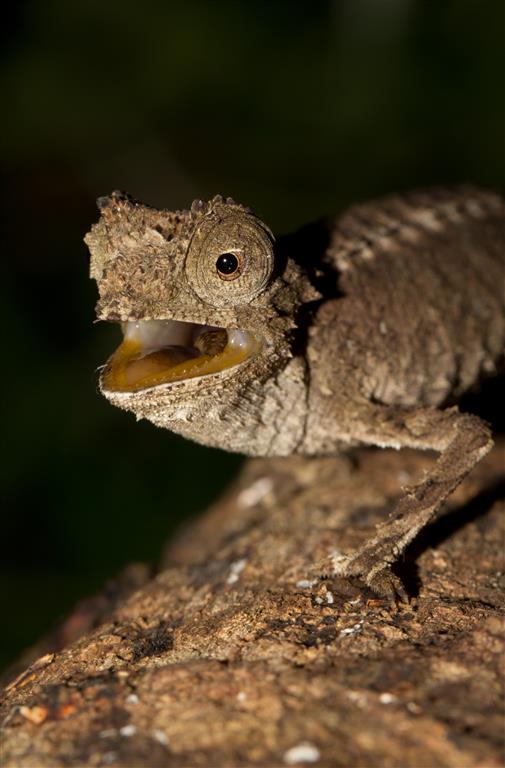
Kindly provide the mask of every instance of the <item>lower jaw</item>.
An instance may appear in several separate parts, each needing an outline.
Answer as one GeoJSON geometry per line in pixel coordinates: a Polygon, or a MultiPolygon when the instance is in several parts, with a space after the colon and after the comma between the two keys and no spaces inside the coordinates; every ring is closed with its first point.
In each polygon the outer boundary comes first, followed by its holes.
{"type": "MultiPolygon", "coordinates": [[[[104,393],[133,393],[159,386],[220,373],[241,365],[258,351],[259,343],[250,333],[233,329],[226,331],[226,342],[221,351],[211,354],[189,345],[193,336],[197,339],[207,327],[176,321],[141,321],[127,323],[123,342],[109,360],[101,376],[101,387],[104,393]],[[185,341],[185,344],[162,344],[163,340],[185,341]]],[[[215,329],[222,334],[223,329],[215,329]]]]}

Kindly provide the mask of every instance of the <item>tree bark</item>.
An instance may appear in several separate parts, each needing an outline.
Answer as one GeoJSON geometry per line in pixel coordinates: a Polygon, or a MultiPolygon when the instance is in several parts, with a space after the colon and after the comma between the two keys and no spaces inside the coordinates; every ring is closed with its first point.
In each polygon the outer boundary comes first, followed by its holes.
{"type": "Polygon", "coordinates": [[[490,768],[504,765],[503,677],[499,674],[504,646],[504,450],[502,442],[453,495],[443,514],[409,549],[399,570],[413,598],[409,606],[378,598],[358,584],[320,575],[331,550],[348,551],[363,542],[392,506],[402,486],[418,478],[434,459],[422,453],[366,450],[333,459],[250,460],[224,497],[168,547],[162,572],[152,579],[146,571],[132,569],[111,598],[102,598],[80,606],[59,632],[38,648],[44,654],[12,680],[3,693],[2,768],[32,768],[80,766],[202,766],[206,767],[307,765],[330,766],[490,768]]]}

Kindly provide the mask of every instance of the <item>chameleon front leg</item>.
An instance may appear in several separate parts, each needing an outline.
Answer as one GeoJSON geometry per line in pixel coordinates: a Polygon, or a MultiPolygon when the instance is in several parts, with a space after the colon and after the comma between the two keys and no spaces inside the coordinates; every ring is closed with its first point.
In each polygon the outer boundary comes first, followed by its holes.
{"type": "Polygon", "coordinates": [[[442,411],[432,408],[402,409],[372,405],[367,408],[368,412],[360,421],[367,425],[365,434],[360,435],[360,440],[371,444],[395,447],[410,447],[437,451],[440,455],[434,467],[421,482],[407,489],[392,511],[387,521],[378,525],[375,535],[354,553],[334,560],[334,573],[344,576],[358,576],[371,588],[379,594],[397,594],[405,600],[406,595],[400,580],[393,574],[390,568],[417,534],[433,517],[447,498],[463,479],[492,447],[493,441],[488,427],[479,417],[459,412],[456,407],[442,411]]]}

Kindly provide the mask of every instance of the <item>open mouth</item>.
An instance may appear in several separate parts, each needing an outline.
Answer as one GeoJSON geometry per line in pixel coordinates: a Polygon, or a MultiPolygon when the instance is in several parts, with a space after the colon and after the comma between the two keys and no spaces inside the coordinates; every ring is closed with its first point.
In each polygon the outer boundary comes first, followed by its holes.
{"type": "Polygon", "coordinates": [[[154,320],[150,321],[129,321],[122,324],[124,340],[107,363],[101,378],[102,388],[107,391],[133,392],[160,385],[217,373],[241,364],[259,350],[258,341],[248,332],[172,320],[154,320]]]}

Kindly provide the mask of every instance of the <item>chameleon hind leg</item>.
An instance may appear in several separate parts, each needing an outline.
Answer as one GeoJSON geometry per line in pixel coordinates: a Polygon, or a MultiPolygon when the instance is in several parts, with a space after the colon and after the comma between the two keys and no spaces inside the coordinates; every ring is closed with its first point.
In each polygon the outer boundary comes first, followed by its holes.
{"type": "Polygon", "coordinates": [[[333,571],[336,575],[358,577],[377,593],[383,595],[396,595],[406,600],[405,590],[400,580],[393,574],[391,567],[418,533],[434,516],[448,497],[466,476],[492,447],[493,442],[489,426],[479,418],[470,414],[462,413],[456,408],[441,410],[433,408],[397,409],[369,404],[367,418],[362,418],[362,423],[367,425],[365,433],[358,437],[369,444],[397,447],[410,447],[436,451],[440,454],[434,468],[417,484],[406,489],[386,520],[378,525],[374,535],[354,552],[336,559],[333,564],[333,571]]]}

